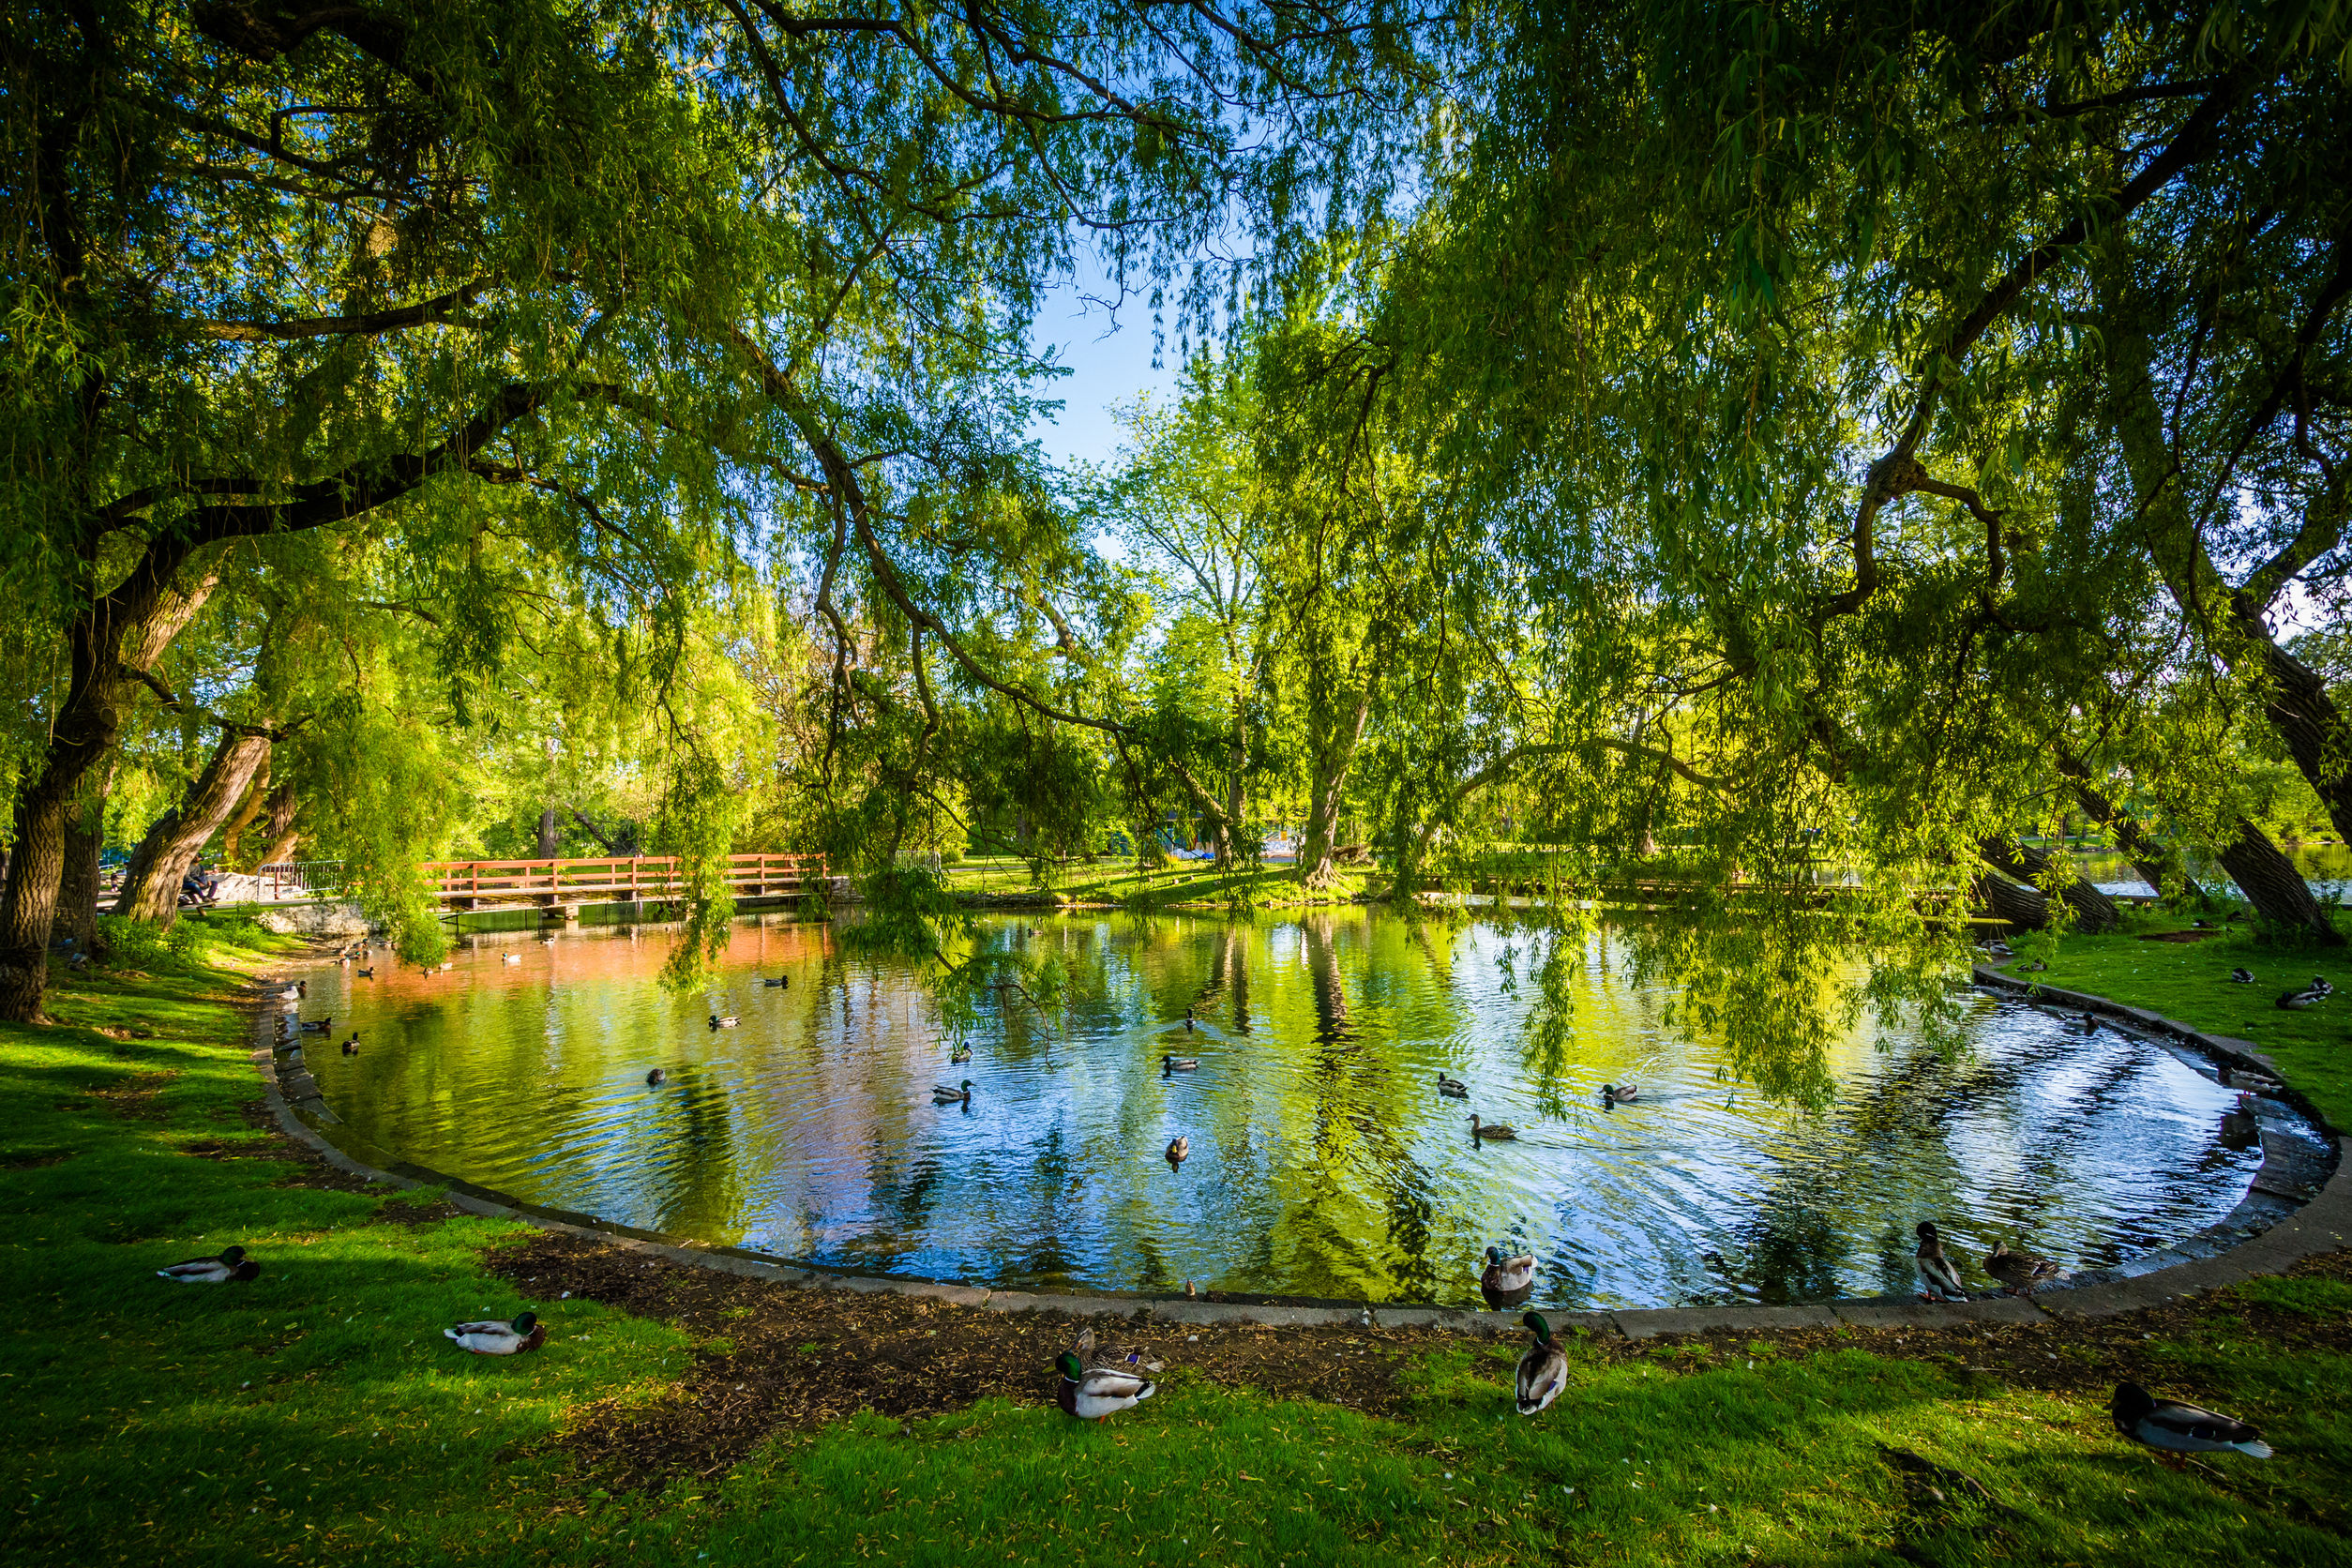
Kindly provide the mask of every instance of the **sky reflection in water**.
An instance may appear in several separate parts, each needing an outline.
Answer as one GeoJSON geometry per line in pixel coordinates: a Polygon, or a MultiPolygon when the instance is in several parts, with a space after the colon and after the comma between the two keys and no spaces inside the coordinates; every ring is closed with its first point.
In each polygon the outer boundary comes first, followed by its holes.
{"type": "Polygon", "coordinates": [[[328,1101],[362,1138],[427,1167],[534,1201],[666,1232],[855,1269],[1036,1288],[1217,1289],[1332,1298],[1475,1304],[1477,1262],[1487,1244],[1527,1244],[1539,1256],[1537,1300],[1560,1306],[1812,1300],[1907,1288],[1914,1223],[1933,1217],[1969,1268],[1997,1236],[2081,1267],[2110,1265],[2222,1219],[2243,1194],[2260,1157],[2221,1146],[2218,1119],[2234,1099],[2160,1047],[1983,998],[1969,1027],[1974,1055],[1944,1063],[1921,1047],[1877,1052],[1866,1029],[1835,1052],[1836,1105],[1817,1119],[1715,1081],[1713,1056],[1660,1022],[1672,997],[1627,985],[1617,943],[1596,936],[1576,1007],[1576,1044],[1558,1078],[1542,1085],[1522,1065],[1523,999],[1507,993],[1496,961],[1509,937],[1481,923],[1449,930],[1357,910],[1237,926],[1210,918],[1104,914],[984,920],[988,941],[1051,946],[1092,995],[1050,1038],[1034,1017],[986,1019],[969,1064],[951,1066],[930,999],[899,964],[843,956],[822,924],[742,924],[713,987],[672,997],[655,979],[672,938],[655,928],[481,938],[448,974],[316,977],[305,1012],[361,1031],[363,1053],[312,1062],[328,1101]],[[1474,1145],[1470,1111],[1519,1126],[1517,1143],[1474,1145]],[[973,1079],[971,1106],[933,1106],[932,1085],[973,1079]],[[1604,1109],[1601,1084],[1640,1083],[1640,1103],[1604,1109]],[[1436,1094],[1440,1069],[1470,1082],[1467,1102],[1436,1094]],[[1198,1073],[1163,1076],[1169,1050],[1201,1058],[1198,1073]],[[1184,1132],[1192,1155],[1173,1171],[1161,1152],[1184,1132]],[[711,1031],[711,1012],[740,1014],[741,1028],[711,1031]]]}

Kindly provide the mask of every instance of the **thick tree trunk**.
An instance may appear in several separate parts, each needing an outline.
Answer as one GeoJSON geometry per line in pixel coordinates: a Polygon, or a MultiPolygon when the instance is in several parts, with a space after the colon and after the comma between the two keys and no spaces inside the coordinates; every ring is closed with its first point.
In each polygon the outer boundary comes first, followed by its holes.
{"type": "Polygon", "coordinates": [[[2173,849],[2153,839],[2135,821],[2091,783],[2088,767],[2070,752],[2060,751],[2058,761],[2058,771],[2066,776],[2088,815],[2112,831],[2137,872],[2161,895],[2169,882],[2189,898],[2199,898],[2203,892],[2173,849]]]}
{"type": "Polygon", "coordinates": [[[2221,864],[2254,910],[2257,918],[2267,928],[2314,938],[2326,945],[2342,945],[2345,939],[2337,932],[2292,862],[2254,823],[2241,816],[2235,837],[2220,852],[2221,864]]]}
{"type": "Polygon", "coordinates": [[[135,676],[145,672],[203,604],[218,581],[218,572],[207,571],[188,587],[132,580],[88,607],[67,629],[69,658],[68,687],[51,726],[49,746],[16,802],[15,835],[5,890],[0,890],[0,1018],[20,1022],[40,1022],[47,957],[64,867],[67,808],[88,772],[110,757],[124,724],[135,676]]]}
{"type": "MultiPolygon", "coordinates": [[[[2019,882],[2039,883],[2053,857],[2050,851],[2015,844],[2004,839],[1989,838],[1981,842],[1981,851],[1987,862],[2019,882]]],[[[2078,875],[2062,893],[2077,928],[2094,933],[2111,930],[2120,924],[2120,913],[2112,899],[2078,875]]]]}
{"type": "Polygon", "coordinates": [[[243,835],[260,814],[264,806],[270,786],[268,769],[265,764],[251,782],[228,823],[221,829],[221,857],[223,865],[236,870],[250,869],[241,861],[240,847],[243,835]]]}
{"type": "Polygon", "coordinates": [[[2264,712],[2296,761],[2299,768],[2327,808],[2339,837],[2352,843],[2352,726],[2329,694],[2325,679],[2277,643],[2263,625],[2260,612],[2240,607],[2236,619],[2262,660],[2264,712]]]}
{"type": "Polygon", "coordinates": [[[294,785],[290,782],[278,785],[270,792],[267,804],[267,841],[256,866],[284,863],[293,858],[300,837],[294,826],[299,800],[294,785]]]}
{"type": "Polygon", "coordinates": [[[1327,731],[1319,725],[1313,746],[1313,776],[1298,857],[1298,880],[1308,889],[1327,888],[1337,880],[1334,863],[1337,817],[1344,796],[1344,788],[1368,716],[1371,689],[1368,682],[1352,704],[1327,731]]]}
{"type": "Polygon", "coordinates": [[[183,881],[204,847],[225,823],[269,757],[272,744],[268,735],[232,731],[224,734],[212,758],[180,807],[158,822],[143,842],[115,904],[115,913],[167,927],[176,918],[178,896],[183,881]]]}
{"type": "Polygon", "coordinates": [[[104,837],[104,816],[116,766],[112,759],[103,768],[93,770],[64,815],[64,855],[55,923],[83,954],[95,953],[98,946],[96,914],[101,879],[99,862],[104,837]]]}
{"type": "Polygon", "coordinates": [[[550,804],[544,807],[538,822],[536,857],[543,860],[555,858],[559,845],[557,807],[550,804]]]}
{"type": "Polygon", "coordinates": [[[2025,929],[2040,929],[2048,926],[2050,917],[2049,899],[2039,889],[2013,882],[2004,877],[1990,874],[1978,877],[1973,886],[1976,902],[1994,917],[2025,929]]]}

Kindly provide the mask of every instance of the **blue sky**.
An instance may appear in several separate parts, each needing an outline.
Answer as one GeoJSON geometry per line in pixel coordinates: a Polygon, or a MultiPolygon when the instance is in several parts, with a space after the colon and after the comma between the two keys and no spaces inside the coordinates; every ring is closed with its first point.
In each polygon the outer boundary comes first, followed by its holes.
{"type": "Polygon", "coordinates": [[[1055,345],[1057,361],[1073,372],[1057,383],[1052,393],[1066,404],[1055,421],[1039,420],[1032,431],[1057,463],[1108,460],[1120,442],[1120,430],[1109,411],[1112,405],[1133,400],[1142,391],[1165,397],[1175,384],[1171,370],[1153,368],[1153,324],[1148,294],[1131,294],[1113,316],[1104,302],[1110,293],[1091,255],[1081,249],[1078,278],[1047,295],[1032,331],[1031,340],[1037,348],[1055,345]]]}

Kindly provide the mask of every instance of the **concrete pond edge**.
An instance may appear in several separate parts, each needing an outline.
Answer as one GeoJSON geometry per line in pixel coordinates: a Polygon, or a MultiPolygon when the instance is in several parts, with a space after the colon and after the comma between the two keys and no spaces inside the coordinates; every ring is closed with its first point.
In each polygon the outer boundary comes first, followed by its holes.
{"type": "MultiPolygon", "coordinates": [[[[897,1295],[998,1312],[1115,1318],[1177,1325],[1418,1328],[1492,1335],[1518,1331],[1521,1312],[1415,1305],[1256,1304],[1128,1292],[1029,1292],[910,1277],[863,1274],[782,1261],[747,1249],[695,1244],[520,1200],[368,1149],[385,1165],[369,1164],[320,1129],[337,1121],[307,1070],[282,1059],[271,1036],[277,1013],[264,999],[256,1006],[252,1060],[273,1118],[284,1133],[339,1171],[400,1189],[444,1188],[452,1206],[481,1216],[521,1220],[550,1231],[631,1250],[646,1258],[786,1286],[897,1295]]],[[[2352,1142],[2289,1087],[2274,1093],[2297,1105],[2335,1143],[2334,1169],[2321,1189],[2274,1222],[2223,1250],[2120,1279],[1940,1304],[1899,1298],[1862,1298],[1798,1305],[1748,1304],[1546,1312],[1556,1330],[1576,1329],[1637,1340],[1663,1335],[1814,1328],[1945,1328],[2108,1318],[2174,1302],[2286,1269],[2301,1259],[2352,1244],[2352,1142]]],[[[2249,1069],[2284,1084],[2275,1065],[2245,1042],[2207,1035],[2165,1018],[2090,995],[2038,986],[1979,965],[1971,977],[1976,986],[2105,1018],[2205,1055],[2223,1069],[2249,1069]]],[[[2271,1137],[2264,1137],[2265,1159],[2249,1190],[2259,1193],[2278,1155],[2271,1137]]]]}

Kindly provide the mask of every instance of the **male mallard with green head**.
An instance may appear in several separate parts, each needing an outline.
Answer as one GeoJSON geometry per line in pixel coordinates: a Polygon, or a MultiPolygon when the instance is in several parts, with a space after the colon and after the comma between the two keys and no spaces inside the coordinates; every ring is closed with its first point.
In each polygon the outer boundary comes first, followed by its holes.
{"type": "Polygon", "coordinates": [[[2159,1400],[2135,1382],[2124,1381],[2115,1391],[2109,1410],[2119,1433],[2147,1446],[2165,1451],[2188,1453],[2235,1451],[2261,1460],[2270,1457],[2273,1451],[2261,1440],[2256,1427],[2231,1416],[2178,1402],[2159,1400]]]}
{"type": "Polygon", "coordinates": [[[230,1245],[218,1255],[173,1264],[157,1272],[159,1276],[180,1283],[199,1283],[217,1284],[234,1281],[249,1281],[257,1277],[260,1271],[257,1262],[248,1259],[242,1245],[230,1245]]]}
{"type": "Polygon", "coordinates": [[[1567,1365],[1565,1357],[1554,1342],[1547,1321],[1539,1314],[1530,1310],[1521,1319],[1533,1334],[1532,1342],[1518,1360],[1516,1373],[1516,1410],[1523,1416],[1535,1414],[1552,1403],[1565,1386],[1567,1365]]]}
{"type": "Polygon", "coordinates": [[[1506,1294],[1528,1289],[1532,1283],[1535,1262],[1532,1253],[1505,1258],[1498,1247],[1490,1245],[1485,1251],[1486,1264],[1481,1277],[1482,1289],[1500,1294],[1506,1294]]]}
{"type": "Polygon", "coordinates": [[[1113,1368],[1085,1368],[1076,1354],[1064,1350],[1056,1360],[1061,1378],[1056,1402],[1066,1412],[1080,1420],[1098,1421],[1117,1411],[1129,1410],[1156,1392],[1153,1381],[1133,1372],[1113,1368]]]}
{"type": "Polygon", "coordinates": [[[1177,1058],[1171,1053],[1164,1053],[1163,1060],[1164,1073],[1197,1071],[1199,1065],[1199,1060],[1196,1058],[1177,1058]]]}
{"type": "Polygon", "coordinates": [[[972,1052],[969,1045],[959,1044],[951,1050],[951,1063],[959,1064],[970,1062],[972,1052]]]}
{"type": "Polygon", "coordinates": [[[1922,1299],[1932,1302],[1949,1298],[1967,1300],[1968,1293],[1954,1266],[1941,1248],[1939,1235],[1933,1222],[1922,1221],[1915,1227],[1920,1244],[1915,1255],[1918,1271],[1922,1285],[1922,1299]]]}
{"type": "Polygon", "coordinates": [[[546,1330],[533,1312],[525,1311],[510,1321],[482,1320],[460,1323],[444,1331],[445,1336],[461,1348],[476,1354],[504,1356],[538,1349],[545,1343],[546,1330]]]}
{"type": "Polygon", "coordinates": [[[933,1093],[935,1103],[942,1105],[963,1103],[968,1104],[971,1098],[972,1082],[969,1078],[961,1080],[960,1088],[953,1088],[943,1085],[935,1087],[933,1093]]]}

